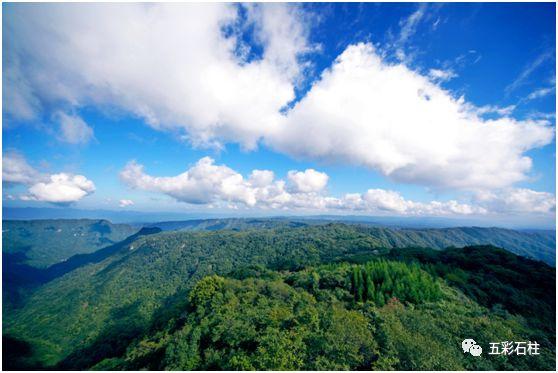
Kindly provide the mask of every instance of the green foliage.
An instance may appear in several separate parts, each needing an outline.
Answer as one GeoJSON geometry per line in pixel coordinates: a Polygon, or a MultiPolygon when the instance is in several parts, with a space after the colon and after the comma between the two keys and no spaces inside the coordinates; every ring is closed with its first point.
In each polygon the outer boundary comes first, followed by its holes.
{"type": "MultiPolygon", "coordinates": [[[[187,308],[188,315],[161,334],[165,336],[155,343],[164,353],[164,359],[154,359],[143,365],[133,358],[137,354],[136,349],[152,337],[146,337],[127,351],[123,358],[129,363],[122,369],[203,370],[355,370],[359,369],[388,370],[504,370],[551,369],[555,361],[551,343],[544,345],[540,356],[526,358],[483,355],[480,359],[463,354],[460,341],[472,335],[480,345],[487,346],[493,341],[526,339],[528,329],[523,318],[509,315],[503,317],[465,298],[458,291],[436,281],[416,265],[380,260],[362,265],[341,264],[321,266],[296,272],[283,272],[266,279],[247,278],[240,280],[215,276],[206,277],[194,286],[187,308]],[[430,293],[425,290],[420,297],[403,302],[399,298],[380,295],[388,300],[384,306],[374,302],[354,302],[353,298],[361,279],[368,278],[374,283],[390,278],[393,284],[422,276],[421,285],[432,286],[437,296],[428,298],[430,293]],[[320,281],[313,283],[311,279],[329,278],[327,287],[320,281]],[[345,276],[347,281],[331,282],[340,275],[345,276]]],[[[385,287],[386,295],[390,287],[385,287]]]]}
{"type": "MultiPolygon", "coordinates": [[[[540,262],[531,261],[492,247],[469,248],[440,251],[425,249],[389,250],[396,245],[433,242],[432,248],[446,241],[437,232],[392,230],[332,224],[327,225],[239,231],[193,232],[167,232],[136,238],[100,262],[84,265],[40,287],[30,295],[22,307],[3,315],[3,333],[31,347],[13,358],[24,366],[69,369],[369,369],[497,369],[504,366],[513,369],[552,369],[554,361],[555,270],[540,262]],[[544,346],[544,354],[539,358],[471,361],[459,350],[461,338],[476,336],[485,343],[495,340],[537,340],[544,346]]],[[[446,239],[458,241],[457,230],[446,239]]]]}
{"type": "MultiPolygon", "coordinates": [[[[238,369],[282,370],[319,369],[353,369],[370,367],[370,359],[375,356],[377,347],[371,331],[372,327],[368,319],[359,312],[345,308],[342,304],[316,301],[312,295],[301,289],[293,288],[281,280],[264,280],[249,278],[241,281],[214,276],[203,278],[194,288],[187,307],[190,311],[183,325],[171,332],[172,336],[164,348],[165,356],[155,368],[168,370],[217,369],[233,370],[238,369]]],[[[136,349],[130,349],[126,357],[132,366],[136,363],[131,357],[136,349]]]]}
{"type": "Polygon", "coordinates": [[[408,265],[401,263],[390,261],[379,260],[362,265],[353,267],[351,282],[351,290],[356,302],[373,302],[379,305],[385,304],[385,299],[395,298],[402,302],[420,303],[427,301],[433,301],[439,299],[441,295],[438,283],[429,275],[420,269],[416,264],[408,265]]]}
{"type": "Polygon", "coordinates": [[[449,249],[442,251],[437,251],[425,249],[397,249],[387,254],[389,258],[408,262],[419,261],[431,274],[445,278],[447,282],[463,291],[468,297],[489,308],[500,307],[514,314],[522,315],[537,329],[543,329],[555,335],[555,289],[556,273],[555,269],[537,262],[518,256],[512,255],[504,250],[486,246],[479,246],[460,249],[449,249]]]}
{"type": "MultiPolygon", "coordinates": [[[[369,223],[347,221],[347,224],[352,224],[353,231],[364,232],[374,239],[362,239],[353,241],[353,250],[368,249],[372,241],[377,248],[429,247],[435,249],[444,249],[448,247],[462,247],[476,245],[491,245],[504,248],[509,251],[518,255],[543,261],[550,265],[555,266],[555,251],[556,243],[554,231],[518,231],[500,228],[463,227],[438,229],[399,229],[368,227],[369,223]]],[[[258,219],[228,218],[226,219],[214,219],[162,222],[154,225],[166,230],[201,231],[230,230],[240,231],[247,230],[274,229],[281,229],[313,226],[318,225],[333,227],[341,224],[331,224],[329,220],[295,218],[297,219],[276,218],[258,219]]]]}
{"type": "Polygon", "coordinates": [[[122,240],[138,231],[138,229],[126,224],[113,224],[105,220],[74,219],[62,220],[33,220],[29,221],[3,220],[2,249],[3,254],[21,254],[18,264],[25,264],[35,267],[45,267],[63,261],[76,254],[89,253],[122,240]]]}
{"type": "Polygon", "coordinates": [[[222,287],[224,282],[222,278],[218,276],[215,275],[204,278],[195,285],[191,290],[189,296],[189,301],[193,306],[198,307],[202,307],[206,306],[213,297],[222,287]]]}

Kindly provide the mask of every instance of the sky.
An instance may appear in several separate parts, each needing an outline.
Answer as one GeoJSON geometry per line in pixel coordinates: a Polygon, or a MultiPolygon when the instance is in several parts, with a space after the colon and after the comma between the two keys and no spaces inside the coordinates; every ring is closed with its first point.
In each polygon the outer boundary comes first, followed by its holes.
{"type": "Polygon", "coordinates": [[[250,4],[3,4],[2,198],[5,207],[46,207],[146,211],[236,213],[241,215],[324,214],[466,218],[493,221],[533,221],[555,226],[555,75],[556,56],[555,3],[467,4],[418,3],[250,4]]]}

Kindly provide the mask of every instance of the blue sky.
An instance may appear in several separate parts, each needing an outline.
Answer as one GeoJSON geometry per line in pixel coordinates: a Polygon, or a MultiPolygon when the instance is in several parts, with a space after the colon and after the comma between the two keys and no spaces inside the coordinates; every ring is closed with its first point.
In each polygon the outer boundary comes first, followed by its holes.
{"type": "Polygon", "coordinates": [[[476,217],[498,221],[502,216],[555,221],[555,4],[533,4],[341,4],[332,4],[248,5],[176,5],[167,10],[163,5],[55,5],[3,4],[3,200],[4,206],[53,206],[154,211],[238,211],[242,214],[265,213],[340,213],[345,214],[476,217]],[[250,176],[254,169],[274,172],[260,180],[250,176]]]}

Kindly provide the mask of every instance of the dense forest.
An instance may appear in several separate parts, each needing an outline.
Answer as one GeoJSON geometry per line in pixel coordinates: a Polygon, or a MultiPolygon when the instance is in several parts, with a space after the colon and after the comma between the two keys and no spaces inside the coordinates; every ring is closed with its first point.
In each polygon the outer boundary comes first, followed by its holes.
{"type": "Polygon", "coordinates": [[[85,253],[90,253],[114,243],[121,241],[139,230],[127,224],[113,224],[106,220],[75,219],[77,220],[3,220],[2,224],[3,234],[3,247],[2,252],[4,256],[12,256],[20,264],[24,264],[35,267],[46,267],[60,262],[67,259],[76,254],[85,253]]]}
{"type": "MultiPolygon", "coordinates": [[[[72,255],[92,253],[97,250],[119,242],[145,227],[159,228],[164,231],[206,231],[229,230],[237,231],[263,229],[297,228],[331,224],[330,219],[302,218],[230,218],[159,222],[148,224],[113,224],[106,220],[74,219],[42,220],[3,220],[3,257],[13,263],[39,268],[44,268],[68,260],[72,255]]],[[[414,246],[438,249],[488,244],[503,248],[516,254],[555,265],[555,249],[556,243],[554,231],[521,231],[499,228],[466,227],[454,228],[426,228],[418,229],[374,226],[364,221],[344,222],[356,230],[362,231],[374,238],[380,247],[407,247],[414,246]]]]}
{"type": "MultiPolygon", "coordinates": [[[[145,231],[124,242],[107,247],[104,251],[68,261],[76,265],[33,290],[21,304],[3,308],[4,368],[109,369],[530,369],[552,369],[555,364],[555,269],[541,262],[521,257],[492,246],[480,246],[434,250],[428,245],[405,244],[405,234],[398,238],[384,229],[338,224],[253,229],[182,232],[145,231]],[[541,346],[541,354],[536,356],[474,356],[462,354],[461,340],[471,337],[487,348],[491,341],[537,341],[541,346]]],[[[425,233],[414,232],[427,243],[425,233]]]]}
{"type": "MultiPolygon", "coordinates": [[[[370,223],[354,220],[343,223],[353,226],[375,238],[381,247],[408,247],[412,246],[442,249],[449,247],[459,247],[488,244],[503,248],[515,254],[534,259],[543,261],[553,266],[555,265],[555,250],[556,244],[555,231],[536,230],[528,231],[521,231],[499,228],[465,227],[449,228],[424,228],[418,229],[390,227],[380,227],[370,223]]],[[[292,228],[297,227],[331,224],[331,221],[315,218],[228,218],[224,219],[210,219],[160,222],[147,225],[151,227],[157,227],[163,230],[198,231],[233,230],[292,228]]]]}
{"type": "MultiPolygon", "coordinates": [[[[555,360],[551,334],[532,328],[523,317],[484,307],[469,299],[464,298],[461,292],[447,285],[443,280],[424,271],[419,264],[379,260],[359,265],[333,264],[296,271],[267,271],[261,267],[232,272],[226,277],[208,276],[199,281],[190,292],[182,314],[162,329],[154,330],[133,342],[121,356],[105,359],[95,365],[93,369],[236,370],[370,370],[472,370],[552,369],[555,360]],[[531,360],[518,357],[485,356],[479,360],[460,351],[460,343],[467,336],[475,336],[477,342],[488,347],[490,341],[534,339],[545,342],[540,355],[531,360]]],[[[482,251],[487,258],[491,258],[490,247],[471,249],[482,251]]]]}

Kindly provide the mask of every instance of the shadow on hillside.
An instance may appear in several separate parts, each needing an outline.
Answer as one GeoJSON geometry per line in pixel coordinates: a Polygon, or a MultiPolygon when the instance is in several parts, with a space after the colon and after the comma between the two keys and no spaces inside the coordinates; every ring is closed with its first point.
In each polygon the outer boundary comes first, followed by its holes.
{"type": "Polygon", "coordinates": [[[85,369],[92,366],[106,358],[110,358],[119,356],[123,354],[131,341],[145,331],[146,318],[140,313],[139,307],[141,302],[137,301],[133,303],[113,310],[108,318],[108,322],[100,332],[93,342],[85,347],[77,349],[65,358],[54,367],[57,370],[76,370],[85,369]]]}
{"type": "Polygon", "coordinates": [[[42,370],[45,368],[37,361],[35,350],[31,344],[22,339],[7,335],[2,335],[2,370],[7,371],[42,370]]]}
{"type": "MultiPolygon", "coordinates": [[[[91,368],[104,360],[122,356],[132,341],[149,331],[159,329],[173,317],[178,317],[186,302],[188,290],[184,289],[166,298],[149,319],[142,315],[138,307],[142,304],[139,300],[129,305],[114,309],[108,318],[108,322],[92,343],[83,348],[76,350],[57,364],[53,369],[60,370],[82,370],[91,368]]],[[[154,357],[163,352],[154,348],[145,354],[142,359],[135,361],[144,363],[159,362],[162,356],[154,357]]],[[[113,370],[103,365],[102,370],[113,370]]],[[[157,370],[159,366],[153,366],[152,370],[157,370]]],[[[115,366],[114,370],[120,370],[115,366]]]]}
{"type": "Polygon", "coordinates": [[[55,264],[47,268],[38,268],[21,263],[25,260],[25,255],[15,254],[3,253],[3,289],[13,307],[19,307],[23,305],[21,294],[22,290],[32,288],[49,282],[83,266],[94,263],[98,263],[124,248],[139,237],[159,233],[161,229],[154,227],[152,228],[144,228],[124,240],[112,245],[88,254],[81,254],[75,255],[63,262],[55,264]]]}

